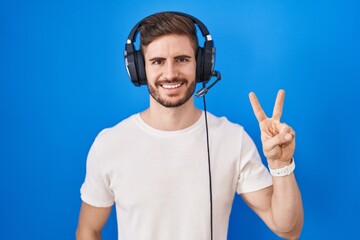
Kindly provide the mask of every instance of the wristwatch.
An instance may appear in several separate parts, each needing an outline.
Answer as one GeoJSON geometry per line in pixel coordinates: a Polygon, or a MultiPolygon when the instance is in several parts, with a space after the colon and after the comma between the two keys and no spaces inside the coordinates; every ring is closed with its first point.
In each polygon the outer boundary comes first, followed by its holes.
{"type": "Polygon", "coordinates": [[[293,157],[292,157],[290,165],[286,166],[282,168],[277,169],[273,169],[269,167],[270,172],[272,176],[278,177],[290,175],[294,170],[295,168],[295,162],[293,157]]]}

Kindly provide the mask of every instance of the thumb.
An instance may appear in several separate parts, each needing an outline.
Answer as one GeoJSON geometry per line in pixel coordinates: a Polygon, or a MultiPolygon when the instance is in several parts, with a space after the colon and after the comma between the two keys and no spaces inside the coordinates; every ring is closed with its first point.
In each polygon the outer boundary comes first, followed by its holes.
{"type": "Polygon", "coordinates": [[[276,147],[280,146],[289,142],[293,139],[293,136],[289,133],[280,133],[269,139],[264,142],[263,147],[264,151],[273,151],[276,147]]]}

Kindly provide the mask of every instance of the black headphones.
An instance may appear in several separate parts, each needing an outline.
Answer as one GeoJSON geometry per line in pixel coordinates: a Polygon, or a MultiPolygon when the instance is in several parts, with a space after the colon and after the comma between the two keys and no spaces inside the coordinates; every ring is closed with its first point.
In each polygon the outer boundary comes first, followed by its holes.
{"type": "MultiPolygon", "coordinates": [[[[196,82],[207,83],[214,74],[215,53],[215,49],[213,41],[211,36],[207,28],[201,21],[194,17],[190,15],[184,13],[178,12],[167,12],[187,17],[193,21],[193,23],[197,25],[205,39],[204,46],[202,47],[199,46],[197,51],[196,58],[196,82]]],[[[144,58],[142,54],[141,50],[136,50],[134,44],[138,31],[144,20],[144,18],[134,26],[129,35],[127,41],[125,45],[125,49],[124,53],[125,63],[127,70],[129,76],[132,82],[136,86],[147,85],[147,80],[146,75],[144,58]]]]}

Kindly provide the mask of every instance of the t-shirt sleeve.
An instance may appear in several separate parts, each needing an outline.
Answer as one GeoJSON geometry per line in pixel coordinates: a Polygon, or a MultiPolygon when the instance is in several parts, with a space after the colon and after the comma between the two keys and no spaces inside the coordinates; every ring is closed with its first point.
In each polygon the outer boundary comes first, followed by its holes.
{"type": "Polygon", "coordinates": [[[247,134],[244,129],[243,133],[242,146],[240,155],[239,174],[237,186],[237,193],[239,194],[256,191],[272,185],[272,178],[269,172],[262,162],[258,151],[255,144],[248,134],[247,134]]]}
{"type": "Polygon", "coordinates": [[[109,207],[113,205],[114,201],[114,197],[113,193],[110,188],[110,182],[109,178],[105,176],[102,170],[101,162],[97,155],[96,150],[96,142],[94,142],[89,152],[87,157],[86,168],[86,175],[85,180],[81,187],[80,191],[81,195],[81,199],[85,202],[93,206],[98,207],[109,207]]]}

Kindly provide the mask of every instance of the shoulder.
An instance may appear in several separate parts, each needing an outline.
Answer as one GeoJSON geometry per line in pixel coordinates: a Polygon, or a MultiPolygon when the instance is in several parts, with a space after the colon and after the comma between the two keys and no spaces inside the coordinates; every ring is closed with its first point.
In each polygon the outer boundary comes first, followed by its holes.
{"type": "Polygon", "coordinates": [[[241,125],[237,123],[235,123],[229,120],[227,117],[223,116],[220,117],[208,112],[207,115],[209,126],[210,127],[213,129],[215,129],[223,131],[234,131],[237,133],[242,132],[244,131],[244,127],[241,125]]]}
{"type": "Polygon", "coordinates": [[[95,144],[100,145],[118,141],[120,139],[118,138],[123,138],[127,136],[129,132],[133,132],[137,127],[137,122],[138,114],[134,114],[125,119],[124,119],[115,125],[111,127],[105,128],[99,132],[94,141],[95,144]]]}
{"type": "Polygon", "coordinates": [[[244,145],[253,145],[254,143],[250,135],[248,134],[243,126],[237,123],[231,121],[226,117],[225,116],[219,117],[214,115],[210,113],[208,113],[208,118],[210,133],[214,134],[217,137],[221,137],[222,141],[226,139],[233,142],[234,143],[239,143],[243,146],[244,145]]]}

